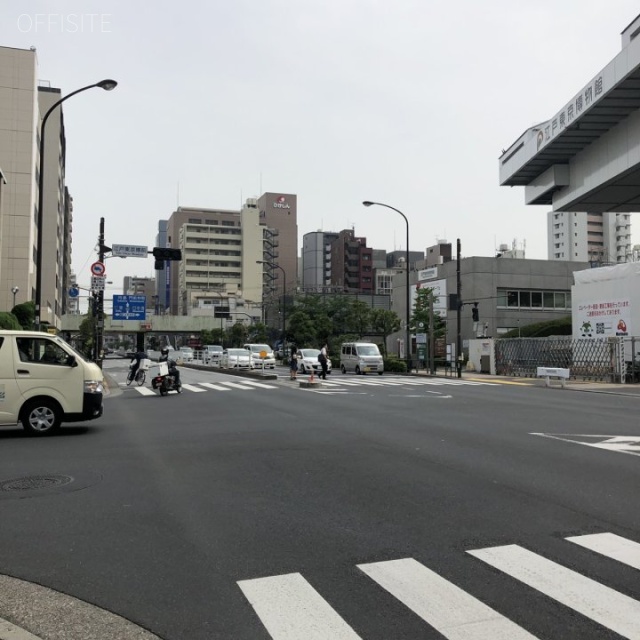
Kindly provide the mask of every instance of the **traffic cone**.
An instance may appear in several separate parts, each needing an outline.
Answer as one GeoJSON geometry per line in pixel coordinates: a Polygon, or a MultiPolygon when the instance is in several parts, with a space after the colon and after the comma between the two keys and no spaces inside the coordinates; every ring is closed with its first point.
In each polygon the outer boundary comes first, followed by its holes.
{"type": "Polygon", "coordinates": [[[312,383],[314,382],[314,370],[315,369],[311,368],[311,372],[309,381],[312,383]]]}

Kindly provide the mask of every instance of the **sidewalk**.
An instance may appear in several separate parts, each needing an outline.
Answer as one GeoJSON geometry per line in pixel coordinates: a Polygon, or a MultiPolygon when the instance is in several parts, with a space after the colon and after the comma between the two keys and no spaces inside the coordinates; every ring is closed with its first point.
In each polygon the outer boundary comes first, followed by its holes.
{"type": "MultiPolygon", "coordinates": [[[[640,397],[640,384],[623,384],[589,380],[567,380],[564,390],[587,392],[640,397]]],[[[546,387],[544,378],[500,376],[472,371],[463,371],[460,380],[479,381],[491,382],[495,384],[511,384],[519,386],[529,386],[546,387]]],[[[444,371],[433,376],[423,370],[413,371],[411,375],[457,380],[457,376],[444,375],[444,371]]],[[[551,384],[553,389],[562,389],[560,381],[554,380],[551,384]]]]}

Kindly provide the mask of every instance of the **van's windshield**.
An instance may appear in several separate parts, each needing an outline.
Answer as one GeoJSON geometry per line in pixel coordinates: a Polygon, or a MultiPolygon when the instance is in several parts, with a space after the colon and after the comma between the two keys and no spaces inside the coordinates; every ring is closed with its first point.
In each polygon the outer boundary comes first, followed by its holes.
{"type": "Polygon", "coordinates": [[[363,356],[376,356],[380,355],[379,351],[376,345],[357,345],[357,351],[358,355],[363,356]]]}

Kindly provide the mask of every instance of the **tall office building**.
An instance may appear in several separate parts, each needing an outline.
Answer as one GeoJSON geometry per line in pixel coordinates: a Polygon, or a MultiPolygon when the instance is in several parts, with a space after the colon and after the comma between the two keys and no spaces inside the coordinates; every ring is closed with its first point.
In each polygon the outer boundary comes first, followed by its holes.
{"type": "MultiPolygon", "coordinates": [[[[12,288],[17,287],[16,304],[35,299],[37,240],[39,157],[39,130],[41,118],[49,107],[60,98],[60,90],[44,85],[38,86],[36,50],[0,47],[0,165],[7,183],[4,187],[0,226],[2,233],[0,239],[0,308],[10,309],[13,302],[12,288]]],[[[60,106],[47,121],[44,160],[43,219],[41,317],[42,321],[60,327],[60,316],[65,312],[67,291],[70,283],[72,210],[72,200],[65,186],[65,140],[63,112],[60,106]]]]}
{"type": "Polygon", "coordinates": [[[277,256],[271,251],[268,242],[264,245],[265,251],[262,259],[277,264],[279,268],[274,268],[264,264],[264,269],[268,281],[272,282],[275,288],[282,294],[285,278],[287,289],[287,295],[297,287],[298,228],[297,223],[297,195],[289,194],[266,192],[257,201],[261,224],[268,230],[275,230],[275,234],[267,232],[266,237],[270,235],[274,238],[277,256]]]}
{"type": "Polygon", "coordinates": [[[548,259],[553,260],[560,260],[576,262],[589,262],[598,266],[633,261],[633,248],[631,242],[630,214],[613,212],[594,213],[578,212],[556,212],[552,211],[547,213],[548,231],[548,259]]]}

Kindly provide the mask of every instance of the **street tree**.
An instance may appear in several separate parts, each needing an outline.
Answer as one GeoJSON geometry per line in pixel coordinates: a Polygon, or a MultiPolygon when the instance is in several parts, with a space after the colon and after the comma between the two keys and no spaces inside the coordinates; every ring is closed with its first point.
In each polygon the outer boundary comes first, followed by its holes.
{"type": "Polygon", "coordinates": [[[387,338],[392,334],[400,330],[401,328],[401,321],[396,312],[386,309],[374,309],[372,312],[372,326],[374,331],[383,336],[383,345],[384,355],[387,356],[387,338]]]}

